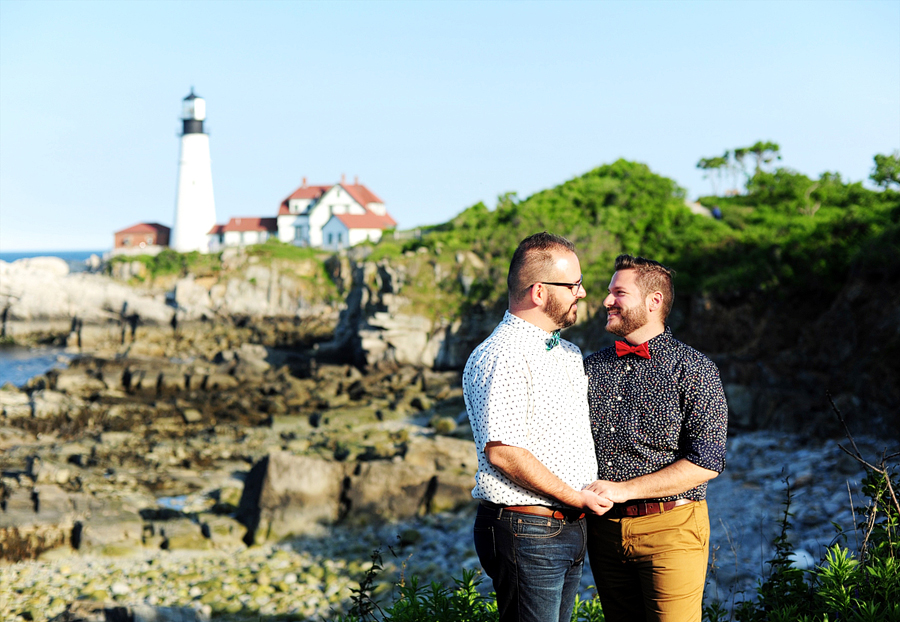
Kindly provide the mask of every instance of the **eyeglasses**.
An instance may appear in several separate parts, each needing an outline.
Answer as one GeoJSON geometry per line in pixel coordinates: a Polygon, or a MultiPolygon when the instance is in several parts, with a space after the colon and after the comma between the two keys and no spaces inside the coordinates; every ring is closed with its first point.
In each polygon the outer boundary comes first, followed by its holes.
{"type": "Polygon", "coordinates": [[[560,286],[569,288],[573,296],[577,296],[579,292],[583,285],[583,274],[577,282],[573,283],[551,282],[547,282],[541,281],[533,284],[526,289],[529,289],[538,283],[542,283],[548,285],[560,286]]]}

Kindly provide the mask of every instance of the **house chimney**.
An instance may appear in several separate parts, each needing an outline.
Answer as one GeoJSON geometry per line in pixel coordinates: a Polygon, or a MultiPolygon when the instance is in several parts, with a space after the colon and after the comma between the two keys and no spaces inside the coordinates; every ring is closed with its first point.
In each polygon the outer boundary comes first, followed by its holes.
{"type": "Polygon", "coordinates": [[[345,184],[345,175],[343,172],[341,175],[341,182],[340,182],[342,185],[345,184]]]}
{"type": "Polygon", "coordinates": [[[302,179],[302,187],[305,188],[307,187],[307,177],[304,176],[302,179]]]}
{"type": "Polygon", "coordinates": [[[358,175],[355,175],[354,178],[354,185],[359,185],[358,175]]]}

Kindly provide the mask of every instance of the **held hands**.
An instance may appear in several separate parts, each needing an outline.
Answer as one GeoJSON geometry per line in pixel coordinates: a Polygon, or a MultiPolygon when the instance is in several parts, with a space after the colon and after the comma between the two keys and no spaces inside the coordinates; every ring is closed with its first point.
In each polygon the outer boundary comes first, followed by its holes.
{"type": "Polygon", "coordinates": [[[597,515],[601,515],[611,509],[614,503],[609,499],[594,492],[589,487],[579,492],[581,496],[582,508],[591,512],[597,515]]]}
{"type": "Polygon", "coordinates": [[[597,480],[586,487],[585,491],[590,491],[612,503],[623,503],[627,501],[631,498],[623,482],[620,483],[603,480],[597,480]]]}

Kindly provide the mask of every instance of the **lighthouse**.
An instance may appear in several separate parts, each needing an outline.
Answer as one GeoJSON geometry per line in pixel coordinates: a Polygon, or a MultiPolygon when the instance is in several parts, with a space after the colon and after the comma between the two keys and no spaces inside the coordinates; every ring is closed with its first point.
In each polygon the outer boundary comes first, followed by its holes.
{"type": "Polygon", "coordinates": [[[172,248],[180,252],[198,251],[207,253],[209,248],[207,234],[216,224],[216,217],[212,182],[209,137],[204,131],[203,123],[206,117],[206,101],[193,93],[193,87],[190,94],[183,99],[182,119],[183,127],[181,139],[172,248]]]}

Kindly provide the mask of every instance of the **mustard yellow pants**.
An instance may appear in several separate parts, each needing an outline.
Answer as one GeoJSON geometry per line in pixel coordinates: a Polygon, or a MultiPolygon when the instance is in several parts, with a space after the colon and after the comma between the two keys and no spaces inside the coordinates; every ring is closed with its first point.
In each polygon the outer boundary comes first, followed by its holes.
{"type": "Polygon", "coordinates": [[[607,622],[701,622],[702,600],[708,561],[710,529],[706,502],[702,501],[676,507],[666,512],[639,517],[610,518],[589,515],[587,545],[592,573],[607,622]]]}

